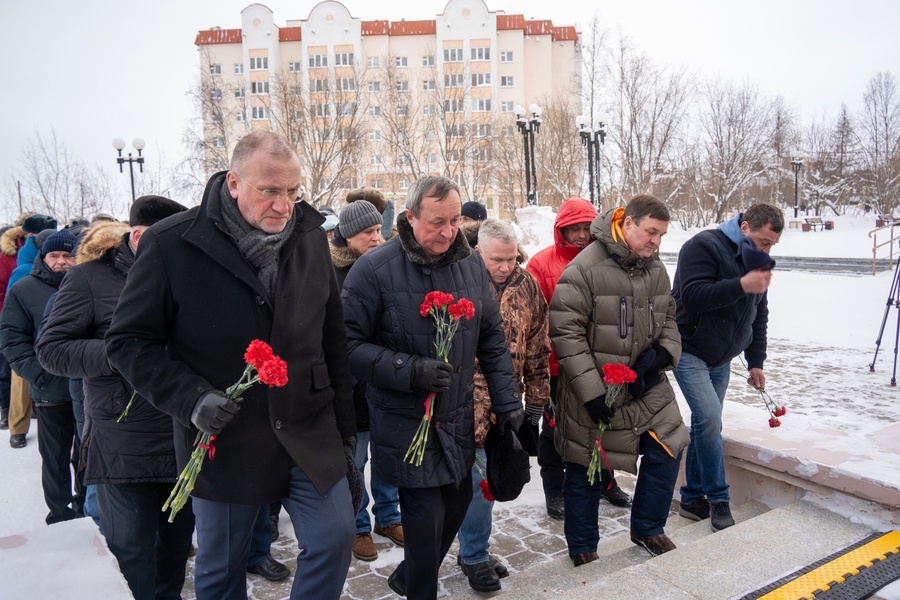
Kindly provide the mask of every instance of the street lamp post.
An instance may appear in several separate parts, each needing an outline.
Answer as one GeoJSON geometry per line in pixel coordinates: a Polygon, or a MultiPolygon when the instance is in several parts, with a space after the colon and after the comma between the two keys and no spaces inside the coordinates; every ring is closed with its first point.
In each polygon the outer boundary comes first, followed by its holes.
{"type": "Polygon", "coordinates": [[[799,173],[802,166],[803,158],[801,154],[797,151],[793,151],[791,155],[791,165],[795,176],[794,205],[794,219],[798,218],[798,200],[799,178],[799,173]]]}
{"type": "Polygon", "coordinates": [[[540,127],[542,110],[537,104],[532,104],[527,108],[531,113],[531,119],[527,118],[526,109],[520,105],[516,105],[513,110],[516,117],[516,123],[519,130],[523,135],[525,164],[525,170],[527,205],[532,206],[537,206],[537,178],[535,161],[534,138],[540,127]]]}
{"type": "Polygon", "coordinates": [[[134,162],[138,164],[140,172],[143,173],[143,168],[144,158],[141,153],[146,144],[142,138],[135,138],[132,142],[133,147],[137,152],[138,157],[133,157],[131,152],[127,153],[127,157],[123,157],[122,153],[126,143],[122,138],[116,138],[111,142],[118,153],[117,163],[120,168],[120,173],[123,173],[123,164],[127,162],[129,164],[129,168],[132,196],[133,203],[136,198],[133,169],[134,162]]]}
{"type": "Polygon", "coordinates": [[[592,203],[599,209],[601,201],[600,186],[600,147],[604,142],[606,135],[605,129],[606,119],[602,117],[592,125],[589,117],[581,115],[576,118],[576,123],[582,143],[587,151],[589,194],[592,203]]]}

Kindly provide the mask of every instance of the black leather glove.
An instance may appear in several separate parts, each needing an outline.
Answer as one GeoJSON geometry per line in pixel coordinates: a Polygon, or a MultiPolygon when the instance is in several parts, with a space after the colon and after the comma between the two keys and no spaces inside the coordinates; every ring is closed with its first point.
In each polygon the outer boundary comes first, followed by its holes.
{"type": "Polygon", "coordinates": [[[602,423],[607,426],[608,426],[612,417],[615,413],[615,407],[607,406],[605,394],[588,402],[585,405],[586,410],[593,421],[597,424],[602,423]]]}
{"type": "Polygon", "coordinates": [[[646,389],[645,375],[647,374],[648,370],[656,358],[657,352],[651,347],[638,357],[632,368],[636,376],[635,381],[628,385],[628,390],[631,396],[635,398],[641,397],[646,389]]]}
{"type": "Polygon", "coordinates": [[[524,421],[525,416],[525,412],[523,408],[520,407],[508,412],[496,414],[496,424],[498,427],[503,425],[505,423],[514,432],[518,431],[524,421]]]}
{"type": "Polygon", "coordinates": [[[411,381],[411,388],[415,390],[429,392],[441,392],[450,390],[451,381],[452,365],[443,361],[429,358],[417,357],[413,363],[411,381]]]}
{"type": "Polygon", "coordinates": [[[541,418],[543,414],[543,406],[532,405],[526,404],[524,408],[525,413],[528,420],[532,425],[536,426],[540,424],[541,418]]]}
{"type": "Polygon", "coordinates": [[[240,406],[230,400],[221,392],[217,390],[212,390],[200,396],[191,414],[191,421],[199,429],[205,433],[212,435],[218,435],[240,410],[240,406]]]}

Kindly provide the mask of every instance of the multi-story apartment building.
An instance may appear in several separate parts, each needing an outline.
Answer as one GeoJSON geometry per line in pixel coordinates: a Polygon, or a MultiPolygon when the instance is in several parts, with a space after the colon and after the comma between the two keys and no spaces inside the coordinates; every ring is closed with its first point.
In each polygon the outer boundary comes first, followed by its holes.
{"type": "Polygon", "coordinates": [[[359,20],[340,2],[325,0],[314,7],[307,18],[276,26],[272,11],[259,3],[243,9],[241,28],[200,30],[195,41],[201,56],[202,143],[209,172],[225,167],[234,144],[246,132],[267,128],[285,135],[297,148],[303,163],[307,198],[318,204],[337,202],[348,188],[366,185],[381,189],[388,197],[403,198],[411,182],[424,174],[444,174],[459,182],[467,199],[481,200],[497,216],[524,204],[522,137],[516,129],[514,107],[563,101],[576,109],[579,102],[580,38],[574,26],[555,27],[550,20],[527,20],[522,16],[490,11],[481,0],[451,0],[435,19],[415,21],[359,20]]]}

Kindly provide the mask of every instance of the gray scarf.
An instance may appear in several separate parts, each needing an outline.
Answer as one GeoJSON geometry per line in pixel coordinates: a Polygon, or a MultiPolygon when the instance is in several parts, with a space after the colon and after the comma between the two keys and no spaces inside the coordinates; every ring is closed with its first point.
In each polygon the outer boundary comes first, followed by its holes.
{"type": "Polygon", "coordinates": [[[294,213],[282,232],[274,234],[267,233],[248,224],[241,214],[236,200],[230,195],[227,184],[224,180],[220,192],[220,205],[222,219],[228,232],[236,242],[241,253],[257,272],[257,277],[272,299],[273,297],[279,266],[279,255],[281,248],[293,231],[296,221],[294,213]]]}

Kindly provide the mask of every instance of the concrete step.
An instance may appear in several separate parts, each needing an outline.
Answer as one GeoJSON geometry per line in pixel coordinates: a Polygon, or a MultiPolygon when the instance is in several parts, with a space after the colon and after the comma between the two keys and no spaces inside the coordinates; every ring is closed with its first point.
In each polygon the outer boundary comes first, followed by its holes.
{"type": "MultiPolygon", "coordinates": [[[[565,555],[515,574],[503,580],[503,591],[518,599],[534,599],[557,595],[568,599],[610,597],[623,600],[652,598],[660,600],[698,598],[721,599],[739,597],[860,540],[874,531],[870,528],[808,502],[802,500],[771,510],[754,501],[734,509],[736,525],[713,535],[708,521],[692,522],[680,518],[670,519],[666,532],[679,548],[654,559],[644,550],[631,543],[627,534],[609,542],[601,541],[599,560],[576,569],[565,555]]],[[[468,590],[452,594],[459,598],[485,598],[484,594],[468,590]]]]}

